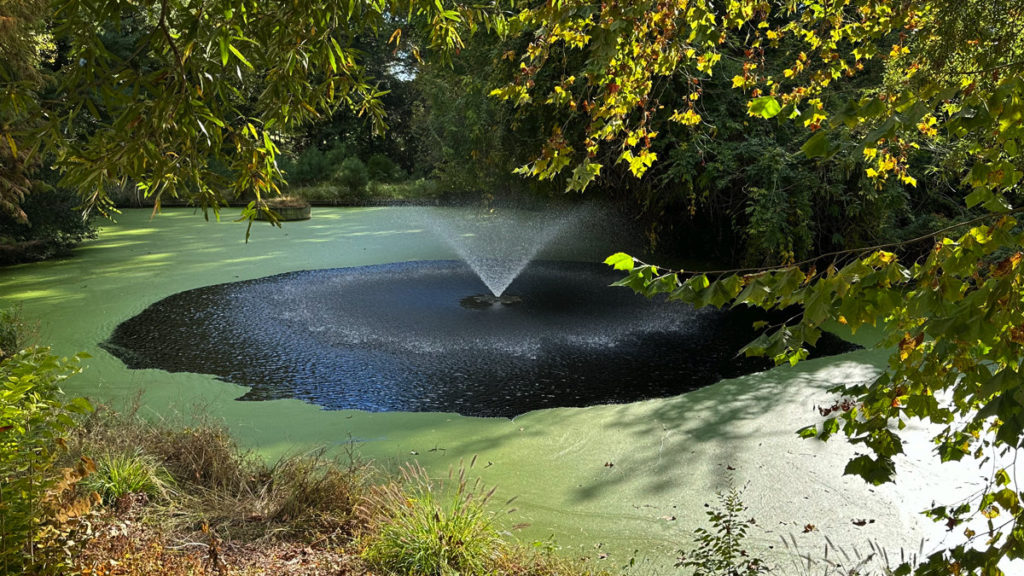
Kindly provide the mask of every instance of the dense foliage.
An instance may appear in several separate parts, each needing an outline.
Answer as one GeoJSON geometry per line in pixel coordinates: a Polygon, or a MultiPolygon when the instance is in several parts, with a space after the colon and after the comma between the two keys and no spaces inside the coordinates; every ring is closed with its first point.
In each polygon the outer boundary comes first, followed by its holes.
{"type": "MultiPolygon", "coordinates": [[[[377,131],[386,125],[381,100],[384,93],[364,68],[356,38],[374,36],[397,13],[426,28],[424,46],[442,51],[462,46],[460,27],[476,28],[483,15],[479,8],[433,2],[403,1],[271,3],[248,1],[201,5],[173,0],[152,4],[128,2],[74,2],[2,3],[0,15],[7,31],[0,44],[0,70],[0,89],[5,103],[0,132],[5,154],[20,157],[40,148],[51,153],[63,175],[62,184],[80,191],[88,208],[106,209],[110,187],[137,186],[158,203],[164,195],[183,198],[212,211],[240,195],[256,198],[242,216],[250,220],[265,207],[261,198],[279,192],[278,134],[293,132],[310,120],[325,117],[341,106],[369,119],[377,131]],[[41,66],[40,44],[56,43],[57,55],[48,74],[41,66]]],[[[13,213],[24,194],[24,160],[4,161],[2,198],[13,213]]]]}
{"type": "Polygon", "coordinates": [[[61,381],[78,371],[77,358],[69,361],[52,356],[46,348],[27,348],[4,355],[0,361],[0,567],[6,573],[58,574],[70,560],[67,542],[74,541],[74,518],[88,510],[90,503],[66,495],[74,483],[89,471],[91,463],[85,459],[79,469],[58,470],[56,464],[66,436],[74,425],[72,415],[90,410],[89,404],[82,399],[66,400],[58,387],[61,381]]]}
{"type": "MultiPolygon", "coordinates": [[[[519,20],[540,32],[524,55],[521,75],[498,94],[520,103],[543,99],[578,110],[583,127],[577,139],[562,129],[551,134],[544,152],[523,170],[545,179],[571,169],[570,188],[585,189],[604,173],[603,152],[641,178],[656,164],[657,119],[714,133],[702,108],[704,86],[723,60],[739,56],[743,71],[732,76],[732,86],[748,95],[746,108],[750,118],[792,121],[807,130],[801,148],[806,158],[847,158],[864,163],[860,177],[878,192],[895,183],[912,195],[918,185],[917,150],[929,151],[928,163],[963,190],[963,215],[950,225],[906,241],[834,251],[804,259],[788,254],[771,268],[698,272],[659,269],[620,253],[608,262],[629,273],[622,283],[646,294],[667,293],[670,298],[703,306],[748,305],[779,309],[802,303],[803,311],[780,326],[769,326],[745,351],[793,363],[802,360],[826,323],[880,326],[894,352],[886,371],[875,380],[835,390],[854,399],[847,410],[802,433],[824,439],[840,431],[865,450],[845,470],[876,484],[894,479],[894,457],[904,451],[900,433],[909,419],[925,419],[941,426],[935,439],[940,459],[995,458],[1020,447],[1024,433],[1024,410],[1019,399],[1024,319],[1024,285],[1020,263],[1024,238],[1013,214],[1023,175],[1018,147],[1024,132],[1024,40],[1019,34],[1024,18],[1020,3],[849,0],[841,2],[778,3],[741,0],[722,6],[708,2],[603,4],[600,8],[581,2],[552,3],[524,12],[519,20]],[[551,92],[535,94],[533,79],[563,52],[574,51],[587,55],[587,76],[568,77],[551,92]],[[689,91],[680,98],[662,101],[663,85],[680,74],[688,77],[689,91]],[[849,81],[876,61],[884,66],[879,80],[863,87],[849,81]],[[851,90],[847,99],[830,98],[845,85],[851,90]]],[[[999,558],[1024,558],[1024,518],[1020,496],[1004,464],[998,464],[985,493],[964,505],[935,507],[929,515],[953,529],[977,513],[992,520],[986,532],[965,531],[964,543],[934,554],[919,569],[920,573],[999,573],[999,558]]]]}
{"type": "Polygon", "coordinates": [[[92,220],[79,209],[80,199],[75,192],[50,186],[42,180],[34,180],[30,190],[19,203],[20,213],[26,217],[22,221],[8,213],[0,212],[0,265],[39,260],[67,254],[84,239],[94,237],[96,232],[92,220]]]}

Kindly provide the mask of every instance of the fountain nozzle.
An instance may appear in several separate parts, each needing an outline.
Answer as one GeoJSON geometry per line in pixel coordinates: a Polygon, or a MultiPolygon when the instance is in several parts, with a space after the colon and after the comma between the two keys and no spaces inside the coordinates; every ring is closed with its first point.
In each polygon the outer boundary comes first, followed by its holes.
{"type": "Polygon", "coordinates": [[[460,305],[465,308],[472,309],[485,309],[497,304],[503,306],[521,303],[522,299],[518,296],[512,295],[506,295],[496,296],[492,294],[479,294],[466,297],[460,300],[460,305]]]}

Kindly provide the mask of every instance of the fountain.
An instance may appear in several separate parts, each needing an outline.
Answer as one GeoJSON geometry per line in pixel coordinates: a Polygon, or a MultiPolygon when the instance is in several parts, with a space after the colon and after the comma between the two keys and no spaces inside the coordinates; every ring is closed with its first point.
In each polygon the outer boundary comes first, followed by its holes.
{"type": "MultiPolygon", "coordinates": [[[[103,346],[131,367],[205,373],[249,387],[242,400],[297,398],[332,410],[457,412],[464,415],[512,417],[536,409],[624,402],[676,395],[726,378],[764,369],[770,365],[760,358],[737,358],[735,352],[755,336],[750,325],[766,316],[752,310],[696,310],[686,305],[642,299],[626,289],[608,286],[622,275],[598,263],[532,260],[535,255],[580,216],[579,212],[478,217],[457,211],[449,222],[433,209],[425,217],[467,261],[415,261],[362,267],[294,272],[259,279],[204,287],[172,295],[119,325],[103,346]]],[[[838,353],[851,347],[827,334],[819,341],[817,355],[838,353]]]]}
{"type": "Polygon", "coordinates": [[[501,300],[505,290],[539,252],[569,225],[582,219],[584,209],[579,206],[563,210],[531,211],[504,209],[485,209],[470,211],[457,211],[426,208],[420,215],[423,223],[454,250],[488,288],[492,298],[480,297],[473,303],[485,305],[514,303],[509,299],[501,300]]]}

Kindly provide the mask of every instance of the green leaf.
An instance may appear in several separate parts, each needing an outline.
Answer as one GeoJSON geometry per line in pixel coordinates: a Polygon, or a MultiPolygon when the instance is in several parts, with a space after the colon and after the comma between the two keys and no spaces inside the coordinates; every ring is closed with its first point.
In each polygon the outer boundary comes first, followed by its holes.
{"type": "Polygon", "coordinates": [[[224,37],[220,37],[218,40],[220,50],[222,65],[226,66],[230,58],[229,53],[228,40],[224,37]]]}
{"type": "Polygon", "coordinates": [[[903,453],[903,447],[901,439],[887,428],[884,428],[873,431],[865,440],[865,444],[870,448],[879,456],[887,458],[903,453]]]}
{"type": "Polygon", "coordinates": [[[94,408],[90,402],[86,399],[81,397],[75,397],[67,405],[68,410],[74,413],[85,414],[93,412],[94,408]]]}
{"type": "Polygon", "coordinates": [[[837,419],[833,417],[828,419],[823,422],[819,439],[826,442],[830,437],[839,431],[839,425],[837,419]]]}
{"type": "Polygon", "coordinates": [[[873,130],[865,137],[864,142],[866,144],[873,144],[883,137],[890,138],[895,134],[896,122],[895,118],[891,117],[873,130]]]}
{"type": "Polygon", "coordinates": [[[798,436],[805,439],[817,437],[817,428],[813,425],[809,425],[797,431],[798,436]]]}
{"type": "Polygon", "coordinates": [[[809,288],[804,305],[804,318],[807,323],[815,326],[819,325],[823,322],[830,316],[832,309],[832,298],[831,291],[828,285],[823,282],[819,282],[809,288]]]}
{"type": "Polygon", "coordinates": [[[827,155],[829,148],[829,144],[827,134],[824,130],[819,130],[804,143],[801,149],[807,158],[823,157],[827,155]]]}
{"type": "Polygon", "coordinates": [[[861,455],[849,461],[844,470],[844,475],[855,475],[876,486],[892,481],[895,471],[894,463],[888,458],[881,457],[876,460],[866,455],[861,455]]]}
{"type": "Polygon", "coordinates": [[[623,252],[614,254],[605,259],[604,264],[611,266],[616,270],[625,271],[629,272],[633,270],[635,263],[633,257],[623,252]]]}
{"type": "Polygon", "coordinates": [[[762,96],[751,100],[749,104],[748,111],[749,115],[754,116],[761,116],[766,119],[770,119],[778,115],[782,108],[778,101],[773,96],[762,96]]]}
{"type": "Polygon", "coordinates": [[[253,65],[249,63],[249,61],[242,55],[240,51],[232,45],[228,43],[228,48],[232,54],[242,62],[247,68],[253,69],[253,65]]]}

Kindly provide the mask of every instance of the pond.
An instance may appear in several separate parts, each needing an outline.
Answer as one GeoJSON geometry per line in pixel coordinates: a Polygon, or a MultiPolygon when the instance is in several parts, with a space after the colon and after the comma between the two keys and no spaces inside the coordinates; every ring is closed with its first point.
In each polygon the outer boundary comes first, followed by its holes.
{"type": "MultiPolygon", "coordinates": [[[[422,261],[349,268],[294,272],[261,279],[196,288],[161,300],[117,327],[103,347],[133,368],[157,368],[173,372],[207,373],[251,388],[240,400],[296,398],[330,409],[355,409],[371,411],[451,412],[469,416],[516,416],[538,409],[620,403],[678,395],[726,378],[769,369],[770,361],[736,354],[755,334],[753,323],[770,317],[752,310],[695,310],[687,305],[637,297],[629,289],[609,286],[622,275],[599,263],[533,261],[510,284],[504,304],[471,299],[486,289],[472,269],[460,261],[422,261]]],[[[827,333],[814,350],[821,356],[853,350],[853,346],[827,333]]]]}
{"type": "MultiPolygon", "coordinates": [[[[377,412],[349,409],[327,410],[297,398],[238,402],[260,385],[225,382],[214,375],[130,368],[100,346],[123,324],[165,298],[205,287],[251,282],[256,286],[279,274],[300,278],[310,270],[343,278],[353,270],[386,265],[409,274],[417,266],[403,263],[456,260],[458,253],[411,218],[416,208],[394,209],[315,209],[311,221],[288,223],[282,228],[256,227],[253,241],[244,243],[244,227],[228,222],[207,222],[190,210],[171,210],[151,220],[148,211],[128,211],[68,260],[18,266],[0,271],[0,303],[22,305],[25,316],[39,320],[40,339],[64,355],[83,350],[93,355],[84,373],[67,382],[66,390],[116,404],[130,401],[142,390],[140,414],[157,418],[200,412],[225,423],[242,442],[268,458],[324,445],[339,450],[353,441],[359,454],[387,465],[414,458],[436,475],[477,456],[476,472],[504,498],[516,497],[516,511],[499,517],[504,527],[528,543],[553,539],[567,554],[590,558],[615,571],[633,556],[650,559],[657,573],[668,568],[704,517],[704,503],[713,500],[714,491],[733,485],[745,488],[743,496],[760,527],[753,539],[766,547],[792,535],[804,551],[821,550],[824,538],[863,545],[868,539],[916,549],[919,537],[943,537],[916,514],[948,488],[970,487],[970,472],[932,469],[927,429],[907,431],[911,456],[896,463],[900,470],[914,474],[914,482],[872,487],[841,473],[854,448],[838,440],[825,444],[800,440],[793,431],[821,419],[817,408],[833,402],[828,387],[871,379],[888,356],[884,351],[862,349],[788,366],[721,380],[691,392],[623,403],[515,412],[514,418],[483,418],[448,412],[377,412]],[[852,522],[858,519],[875,520],[863,527],[852,522]]],[[[614,237],[585,226],[555,240],[535,257],[546,262],[597,262],[622,247],[614,237]]],[[[236,329],[261,322],[241,303],[221,309],[236,329]]],[[[448,294],[441,301],[465,320],[507,310],[467,310],[448,294]]],[[[316,340],[315,317],[291,318],[291,329],[316,340]]],[[[650,364],[674,365],[674,359],[656,358],[634,369],[651,375],[650,364]]],[[[336,312],[362,322],[360,309],[342,308],[336,312]]],[[[275,356],[275,345],[267,345],[266,356],[275,356]]],[[[443,274],[454,282],[459,274],[443,274]]]]}

